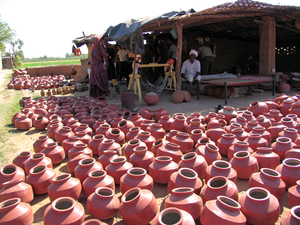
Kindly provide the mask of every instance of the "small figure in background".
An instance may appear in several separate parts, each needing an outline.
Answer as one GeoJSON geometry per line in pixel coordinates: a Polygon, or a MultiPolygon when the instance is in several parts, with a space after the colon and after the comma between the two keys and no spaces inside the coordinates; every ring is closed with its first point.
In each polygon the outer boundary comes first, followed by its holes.
{"type": "Polygon", "coordinates": [[[212,51],[210,47],[202,45],[200,45],[200,47],[198,49],[198,54],[200,55],[201,59],[202,70],[201,74],[204,75],[211,75],[213,72],[213,64],[215,60],[215,56],[212,51]]]}
{"type": "Polygon", "coordinates": [[[115,58],[115,61],[119,63],[119,75],[118,79],[121,81],[123,77],[126,78],[127,84],[128,86],[129,80],[129,67],[128,69],[129,64],[129,60],[128,56],[129,54],[127,50],[123,47],[121,45],[121,49],[119,50],[118,51],[115,58]]]}
{"type": "Polygon", "coordinates": [[[174,43],[174,39],[171,37],[169,37],[167,41],[167,42],[169,46],[169,48],[168,59],[172,59],[170,58],[174,59],[174,63],[173,65],[175,71],[176,65],[176,52],[177,48],[175,44],[174,43]]]}
{"type": "Polygon", "coordinates": [[[109,64],[107,71],[108,75],[108,79],[111,80],[112,80],[112,86],[115,87],[115,92],[119,94],[120,92],[119,85],[117,79],[115,65],[115,59],[116,55],[115,51],[109,43],[107,43],[107,47],[108,61],[108,66],[109,64]]]}

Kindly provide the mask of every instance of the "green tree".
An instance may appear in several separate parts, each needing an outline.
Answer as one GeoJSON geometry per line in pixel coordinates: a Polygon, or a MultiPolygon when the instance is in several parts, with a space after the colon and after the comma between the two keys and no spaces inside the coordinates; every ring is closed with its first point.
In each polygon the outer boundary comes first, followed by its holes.
{"type": "Polygon", "coordinates": [[[17,41],[9,43],[11,44],[12,52],[13,66],[16,68],[20,68],[22,65],[22,61],[24,58],[24,54],[22,50],[22,47],[24,44],[22,40],[18,39],[17,41]]]}
{"type": "Polygon", "coordinates": [[[5,51],[5,43],[10,43],[15,35],[15,31],[10,28],[7,23],[2,20],[0,16],[0,51],[6,52],[5,51]]]}

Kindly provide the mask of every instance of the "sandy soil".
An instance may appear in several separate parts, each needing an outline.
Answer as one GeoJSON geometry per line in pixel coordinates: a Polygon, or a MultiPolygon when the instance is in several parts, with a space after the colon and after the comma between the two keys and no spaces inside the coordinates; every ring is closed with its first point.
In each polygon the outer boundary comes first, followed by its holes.
{"type": "MultiPolygon", "coordinates": [[[[147,106],[145,103],[141,105],[139,104],[137,96],[135,96],[135,106],[139,108],[147,107],[152,110],[162,108],[167,109],[170,115],[177,113],[183,113],[187,116],[194,112],[199,112],[205,116],[211,111],[215,111],[215,107],[218,105],[224,105],[224,100],[206,96],[200,96],[199,100],[195,99],[197,98],[193,96],[191,102],[187,103],[175,104],[171,102],[172,91],[164,90],[160,97],[159,103],[154,106],[147,106]]],[[[33,128],[28,131],[18,131],[10,124],[5,124],[12,127],[8,132],[12,132],[11,139],[7,140],[7,145],[11,145],[14,146],[14,151],[8,153],[7,157],[12,160],[18,152],[27,150],[33,152],[32,146],[36,139],[38,137],[46,133],[46,131],[37,131],[33,128]]],[[[268,91],[263,93],[254,93],[250,96],[243,96],[235,98],[230,98],[227,104],[236,108],[249,106],[251,102],[258,100],[262,101],[268,99],[274,99],[278,93],[274,96],[270,93],[272,92],[268,91]]],[[[34,213],[34,224],[43,224],[43,215],[45,208],[51,203],[46,193],[45,195],[36,195],[31,205],[34,213]]],[[[161,211],[163,208],[164,198],[168,195],[167,186],[163,185],[154,184],[153,194],[156,196],[161,211]]],[[[62,163],[54,167],[57,175],[68,172],[66,165],[68,159],[65,159],[62,163]]],[[[121,101],[120,94],[112,95],[106,98],[107,102],[121,106],[121,101]]],[[[240,194],[244,193],[248,188],[248,180],[239,180],[238,178],[237,184],[240,194]]],[[[289,209],[287,201],[287,194],[285,194],[284,198],[280,200],[280,210],[281,214],[289,209]]],[[[104,224],[116,224],[120,225],[124,223],[118,213],[113,219],[104,222],[104,224]]],[[[88,96],[88,92],[76,92],[72,94],[66,96],[88,96]]],[[[9,71],[0,71],[0,84],[3,89],[7,85],[3,83],[2,75],[6,72],[11,72],[9,71]]],[[[28,90],[22,90],[23,96],[31,96],[40,92],[32,93],[28,90]]],[[[86,200],[83,193],[79,200],[84,206],[85,206],[86,200]]],[[[119,190],[119,186],[116,186],[116,195],[120,197],[121,195],[119,190]]],[[[85,207],[86,219],[91,218],[85,207]]],[[[126,90],[125,84],[123,84],[120,90],[126,90]]],[[[13,94],[16,90],[6,90],[13,94]]],[[[297,92],[294,91],[288,94],[292,95],[297,92]]],[[[223,159],[229,161],[227,157],[223,159]]],[[[276,224],[280,224],[279,219],[276,224]]],[[[201,224],[198,220],[196,224],[201,224]]],[[[112,88],[111,93],[115,92],[112,88]]],[[[4,100],[1,96],[0,99],[4,100]]]]}

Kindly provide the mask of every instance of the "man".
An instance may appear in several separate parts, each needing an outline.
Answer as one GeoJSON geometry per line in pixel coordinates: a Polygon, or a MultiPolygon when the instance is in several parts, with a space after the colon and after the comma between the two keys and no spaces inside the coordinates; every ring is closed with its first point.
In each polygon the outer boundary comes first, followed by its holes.
{"type": "Polygon", "coordinates": [[[177,48],[175,44],[174,43],[174,39],[172,38],[168,38],[167,42],[169,46],[168,59],[174,59],[174,63],[173,65],[175,71],[176,66],[175,68],[176,64],[176,50],[177,48]]]}
{"type": "Polygon", "coordinates": [[[200,47],[198,49],[198,53],[201,57],[202,67],[202,75],[208,75],[212,74],[213,65],[214,59],[215,61],[215,56],[212,51],[210,47],[202,45],[200,45],[200,47]]]}
{"type": "Polygon", "coordinates": [[[201,74],[201,66],[200,61],[196,59],[198,55],[198,52],[194,49],[192,49],[189,53],[190,59],[185,60],[182,66],[181,71],[181,76],[189,81],[190,88],[190,92],[193,97],[196,93],[195,90],[196,86],[196,82],[200,81],[201,79],[200,72],[201,74]]]}

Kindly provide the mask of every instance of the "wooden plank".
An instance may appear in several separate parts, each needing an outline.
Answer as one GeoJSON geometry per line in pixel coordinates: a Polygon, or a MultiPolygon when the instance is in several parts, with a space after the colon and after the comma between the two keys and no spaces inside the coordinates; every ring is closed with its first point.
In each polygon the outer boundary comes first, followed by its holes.
{"type": "Polygon", "coordinates": [[[201,81],[198,83],[204,83],[213,85],[218,86],[224,86],[224,83],[227,82],[227,86],[246,86],[254,84],[266,82],[270,82],[272,79],[272,77],[260,77],[244,76],[246,77],[241,77],[230,79],[211,80],[209,81],[201,81]]]}

